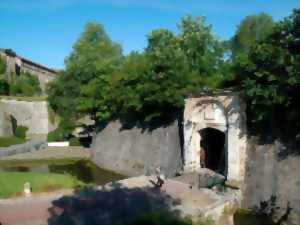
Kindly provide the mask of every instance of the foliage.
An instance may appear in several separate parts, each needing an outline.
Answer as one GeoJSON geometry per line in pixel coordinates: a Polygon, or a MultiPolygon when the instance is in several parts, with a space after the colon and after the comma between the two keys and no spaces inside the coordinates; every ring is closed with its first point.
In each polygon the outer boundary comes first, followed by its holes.
{"type": "Polygon", "coordinates": [[[7,147],[13,145],[21,144],[27,141],[23,138],[17,137],[0,137],[0,147],[7,147]]]}
{"type": "Polygon", "coordinates": [[[17,126],[14,133],[15,133],[15,136],[19,138],[24,138],[22,139],[26,138],[26,133],[28,129],[28,127],[24,126],[17,126]]]}
{"type": "Polygon", "coordinates": [[[22,194],[23,190],[24,183],[28,182],[31,184],[33,192],[46,192],[64,188],[74,188],[78,186],[82,186],[85,184],[70,175],[66,174],[47,173],[27,172],[0,172],[0,187],[1,185],[0,193],[0,197],[5,198],[22,194]]]}
{"type": "Polygon", "coordinates": [[[62,139],[61,134],[59,129],[55,129],[55,130],[49,132],[47,136],[47,141],[50,142],[62,141],[62,139]]]}
{"type": "Polygon", "coordinates": [[[289,131],[284,134],[289,135],[293,134],[290,138],[294,139],[296,134],[300,132],[300,123],[299,116],[300,110],[298,102],[300,95],[300,50],[300,42],[299,38],[300,32],[300,10],[294,10],[292,15],[279,22],[275,25],[272,33],[264,40],[255,44],[250,50],[248,56],[244,55],[238,56],[234,68],[236,75],[235,82],[242,94],[248,102],[248,117],[253,123],[249,126],[254,127],[270,128],[274,132],[278,131],[282,133],[282,130],[289,131]]]}
{"type": "Polygon", "coordinates": [[[6,64],[5,60],[1,58],[1,55],[0,58],[0,79],[2,74],[3,75],[5,72],[6,68],[6,64]]]}
{"type": "Polygon", "coordinates": [[[129,225],[214,225],[214,223],[211,219],[207,218],[200,218],[196,221],[192,221],[191,219],[186,218],[182,218],[178,216],[168,212],[156,212],[154,213],[146,214],[132,223],[128,224],[129,225]]]}
{"type": "Polygon", "coordinates": [[[80,138],[76,137],[73,137],[69,139],[69,142],[70,146],[82,146],[81,141],[80,143],[80,138]]]}
{"type": "Polygon", "coordinates": [[[13,95],[30,96],[28,97],[38,95],[42,92],[41,91],[40,84],[38,78],[35,76],[29,73],[23,73],[19,75],[19,76],[15,74],[11,74],[10,87],[10,95],[13,95]]]}
{"type": "Polygon", "coordinates": [[[0,79],[0,95],[7,95],[9,92],[9,85],[7,81],[3,79],[0,79]]]}
{"type": "Polygon", "coordinates": [[[61,118],[59,123],[58,128],[48,133],[47,139],[49,142],[60,141],[64,141],[69,139],[72,137],[72,133],[76,126],[74,122],[71,119],[61,118]]]}
{"type": "Polygon", "coordinates": [[[265,40],[272,31],[274,26],[273,18],[269,15],[265,13],[259,13],[261,14],[254,15],[250,15],[244,18],[240,24],[233,38],[231,39],[232,51],[234,57],[239,54],[243,53],[248,54],[252,46],[257,42],[265,40]]]}
{"type": "Polygon", "coordinates": [[[121,47],[117,44],[111,41],[109,37],[106,33],[102,25],[95,23],[88,23],[85,28],[85,30],[75,44],[71,54],[66,60],[66,70],[61,73],[57,81],[53,82],[48,89],[48,98],[51,106],[62,118],[62,120],[70,120],[70,118],[76,119],[85,114],[89,114],[94,118],[98,117],[103,118],[111,117],[108,110],[111,90],[110,82],[112,81],[113,71],[119,67],[123,57],[121,51],[121,47]]]}
{"type": "Polygon", "coordinates": [[[180,47],[178,38],[169,31],[165,30],[156,30],[151,33],[148,38],[149,43],[145,53],[143,54],[133,53],[126,58],[121,72],[122,74],[119,86],[117,89],[118,104],[121,106],[120,111],[125,114],[133,114],[142,120],[149,121],[156,117],[170,116],[170,113],[177,111],[183,106],[183,100],[184,90],[188,82],[186,75],[188,71],[186,60],[183,52],[180,47]]]}

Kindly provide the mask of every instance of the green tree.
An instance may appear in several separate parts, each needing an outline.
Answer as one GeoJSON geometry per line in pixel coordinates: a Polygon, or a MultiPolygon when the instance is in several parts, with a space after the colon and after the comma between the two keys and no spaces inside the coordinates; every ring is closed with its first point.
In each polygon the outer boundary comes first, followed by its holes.
{"type": "Polygon", "coordinates": [[[206,26],[203,18],[196,18],[188,16],[180,22],[180,33],[177,35],[170,31],[163,29],[155,30],[148,35],[148,45],[143,53],[132,52],[128,57],[122,57],[121,47],[110,39],[101,25],[93,23],[88,24],[84,32],[75,44],[72,53],[66,60],[66,71],[60,75],[59,79],[49,87],[49,100],[52,107],[62,116],[76,118],[88,113],[94,120],[106,120],[123,115],[130,116],[137,120],[148,121],[170,117],[174,112],[181,110],[184,104],[184,95],[188,92],[203,86],[217,87],[223,78],[218,69],[223,61],[223,49],[220,43],[211,32],[210,26],[206,26]]]}
{"type": "Polygon", "coordinates": [[[234,36],[231,41],[232,47],[232,53],[234,57],[240,53],[244,53],[248,54],[248,51],[249,53],[251,47],[256,43],[254,42],[263,41],[272,31],[274,26],[274,22],[272,17],[269,15],[265,13],[259,13],[261,14],[254,15],[250,15],[244,18],[241,22],[234,36]]]}
{"type": "MultiPolygon", "coordinates": [[[[286,135],[295,134],[300,132],[300,124],[299,120],[300,110],[298,100],[300,97],[300,43],[299,37],[300,33],[300,10],[296,9],[292,15],[279,22],[275,25],[271,34],[262,41],[255,44],[250,50],[248,56],[239,57],[234,67],[236,75],[236,83],[241,92],[248,101],[248,117],[253,123],[249,125],[255,126],[262,125],[266,129],[267,125],[273,132],[285,130],[286,135]]],[[[293,135],[289,137],[294,139],[293,135]]]]}
{"type": "Polygon", "coordinates": [[[110,40],[103,27],[103,26],[97,23],[88,23],[86,26],[84,31],[74,45],[73,50],[69,57],[65,60],[66,69],[59,77],[59,79],[50,86],[48,91],[50,104],[51,104],[52,108],[65,118],[70,117],[76,118],[84,114],[89,114],[95,119],[105,117],[108,113],[106,108],[102,102],[106,100],[108,82],[109,78],[116,69],[118,69],[123,57],[121,47],[117,44],[110,40]]]}
{"type": "Polygon", "coordinates": [[[205,17],[199,17],[185,16],[178,25],[180,31],[179,36],[181,47],[185,54],[186,55],[190,71],[197,72],[201,77],[210,76],[219,72],[218,68],[223,61],[223,56],[224,50],[221,43],[213,34],[211,30],[211,26],[205,24],[205,17]]]}
{"type": "Polygon", "coordinates": [[[120,81],[121,89],[120,87],[122,105],[125,112],[134,113],[139,118],[141,118],[146,121],[150,121],[156,118],[167,117],[170,113],[179,110],[183,105],[183,98],[184,90],[188,83],[187,76],[188,70],[186,58],[183,51],[181,50],[179,40],[172,32],[162,29],[158,29],[149,34],[148,39],[148,45],[144,54],[139,54],[135,53],[131,54],[125,62],[123,68],[124,68],[123,73],[125,74],[120,81]]]}

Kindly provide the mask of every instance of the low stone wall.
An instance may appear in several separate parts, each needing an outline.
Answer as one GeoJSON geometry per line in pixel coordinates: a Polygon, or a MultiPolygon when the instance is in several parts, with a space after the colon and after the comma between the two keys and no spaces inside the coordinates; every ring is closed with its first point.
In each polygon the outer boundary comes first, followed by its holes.
{"type": "Polygon", "coordinates": [[[164,127],[162,126],[151,131],[137,125],[133,125],[131,129],[123,129],[122,125],[120,121],[115,121],[109,123],[103,130],[94,136],[94,137],[91,149],[92,150],[91,157],[94,162],[99,166],[106,169],[118,172],[125,175],[131,176],[135,176],[147,173],[152,173],[156,167],[161,166],[162,172],[169,176],[172,176],[181,170],[182,164],[179,130],[177,121],[170,125],[164,127]]]}
{"type": "Polygon", "coordinates": [[[22,144],[14,145],[7,147],[1,147],[0,150],[0,157],[8,156],[17,154],[24,153],[32,151],[40,150],[46,148],[47,144],[46,141],[42,140],[32,140],[22,144]]]}
{"type": "MultiPolygon", "coordinates": [[[[51,130],[55,129],[55,125],[51,124],[48,117],[48,109],[46,101],[24,101],[16,100],[0,99],[0,114],[4,113],[10,117],[13,126],[20,125],[28,127],[27,133],[28,137],[46,137],[51,130]]],[[[7,120],[0,116],[0,124],[5,122],[7,125],[7,120]]]]}
{"type": "Polygon", "coordinates": [[[244,191],[243,207],[248,208],[252,208],[259,205],[263,202],[268,202],[270,207],[272,203],[271,196],[275,196],[274,201],[276,207],[281,207],[276,209],[274,214],[277,219],[287,216],[289,224],[300,224],[300,172],[299,174],[300,159],[300,155],[290,155],[284,158],[279,157],[279,152],[287,151],[282,143],[276,142],[272,144],[260,145],[254,140],[249,140],[247,153],[248,153],[244,191]],[[288,207],[292,208],[289,213],[288,207]]]}

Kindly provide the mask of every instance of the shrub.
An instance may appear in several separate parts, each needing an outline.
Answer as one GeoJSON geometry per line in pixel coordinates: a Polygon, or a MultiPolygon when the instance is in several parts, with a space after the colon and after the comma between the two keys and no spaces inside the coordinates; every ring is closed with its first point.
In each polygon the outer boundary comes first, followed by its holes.
{"type": "Polygon", "coordinates": [[[80,138],[76,137],[72,137],[69,141],[70,146],[82,146],[82,144],[80,140],[80,138]]]}
{"type": "Polygon", "coordinates": [[[9,93],[9,85],[6,80],[2,79],[0,79],[0,95],[8,95],[9,93]]]}
{"type": "Polygon", "coordinates": [[[49,132],[47,138],[48,142],[62,141],[63,139],[61,130],[58,128],[53,131],[49,132]]]}
{"type": "Polygon", "coordinates": [[[26,138],[26,133],[28,129],[28,127],[24,126],[17,126],[15,130],[15,136],[21,138],[26,138]]]}
{"type": "Polygon", "coordinates": [[[29,73],[24,73],[19,76],[15,75],[17,74],[13,74],[11,75],[10,90],[10,94],[13,95],[32,96],[40,94],[41,92],[40,84],[38,79],[36,76],[32,75],[29,73]]]}
{"type": "Polygon", "coordinates": [[[0,75],[5,73],[6,68],[6,64],[5,60],[0,57],[0,75]]]}

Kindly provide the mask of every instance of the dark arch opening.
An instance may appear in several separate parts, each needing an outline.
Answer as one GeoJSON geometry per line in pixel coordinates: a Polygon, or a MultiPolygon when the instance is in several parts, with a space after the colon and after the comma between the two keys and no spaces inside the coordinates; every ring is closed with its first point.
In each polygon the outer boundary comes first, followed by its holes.
{"type": "Polygon", "coordinates": [[[207,128],[200,130],[201,140],[200,144],[202,153],[201,155],[202,159],[200,159],[202,166],[206,168],[210,169],[218,173],[225,175],[226,171],[225,164],[225,133],[216,129],[212,128],[207,128]]]}

